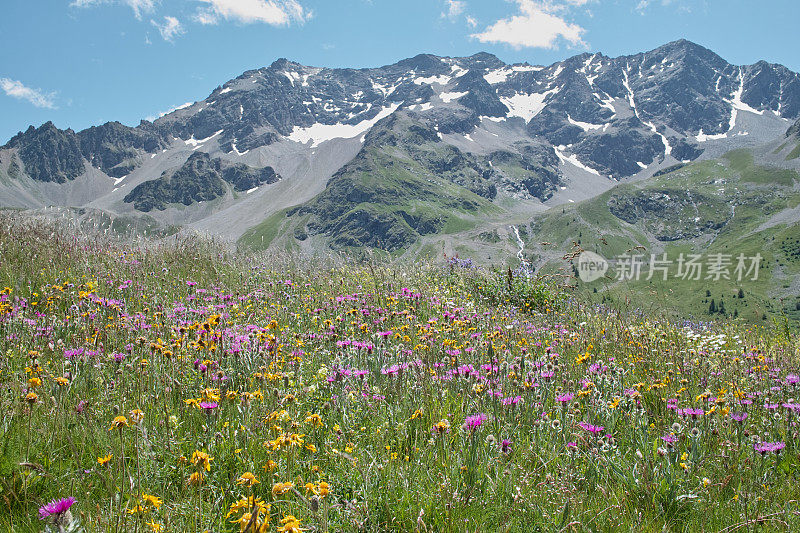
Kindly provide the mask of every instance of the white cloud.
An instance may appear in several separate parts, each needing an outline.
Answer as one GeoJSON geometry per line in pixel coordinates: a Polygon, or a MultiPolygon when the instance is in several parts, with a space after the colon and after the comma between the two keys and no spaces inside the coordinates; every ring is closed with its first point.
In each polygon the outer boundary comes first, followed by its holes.
{"type": "Polygon", "coordinates": [[[692,3],[681,0],[640,0],[635,9],[641,14],[645,14],[645,12],[652,4],[659,4],[664,7],[674,6],[680,13],[691,13],[692,9],[692,3]]]}
{"type": "MultiPolygon", "coordinates": [[[[551,49],[556,48],[558,40],[562,38],[575,46],[585,46],[582,37],[586,30],[577,24],[570,23],[556,13],[566,10],[567,5],[529,0],[515,0],[519,7],[519,13],[509,18],[499,20],[480,33],[470,36],[484,43],[505,43],[518,50],[525,47],[551,49]]],[[[568,4],[574,6],[581,6],[586,4],[591,0],[567,0],[568,4]]]]}
{"type": "Polygon", "coordinates": [[[474,17],[467,15],[466,20],[467,24],[472,28],[476,28],[478,26],[478,22],[474,17]]]}
{"type": "Polygon", "coordinates": [[[303,23],[312,17],[313,13],[305,8],[296,0],[198,0],[209,6],[199,9],[195,16],[195,20],[202,24],[217,24],[220,19],[233,20],[244,23],[264,23],[276,26],[286,26],[292,22],[303,23]]]}
{"type": "Polygon", "coordinates": [[[167,41],[172,42],[174,38],[186,32],[185,29],[177,18],[165,15],[163,24],[160,24],[154,20],[151,20],[151,24],[158,29],[163,39],[167,41]]]}
{"type": "Polygon", "coordinates": [[[466,2],[459,0],[445,0],[444,12],[443,12],[441,17],[451,19],[449,20],[454,21],[462,14],[463,14],[466,8],[466,2]]]}
{"type": "Polygon", "coordinates": [[[153,115],[146,117],[146,120],[151,121],[151,122],[157,119],[167,115],[175,111],[179,110],[184,109],[193,105],[193,102],[187,102],[181,105],[173,107],[166,111],[160,112],[156,115],[153,115]]]}
{"type": "Polygon", "coordinates": [[[157,0],[73,0],[69,6],[82,8],[91,7],[102,4],[117,3],[126,4],[132,8],[137,19],[141,19],[143,13],[151,13],[154,11],[157,0]]]}
{"type": "Polygon", "coordinates": [[[33,105],[40,108],[55,109],[55,93],[44,93],[39,89],[35,89],[27,87],[21,82],[6,78],[0,78],[0,87],[8,96],[27,101],[33,105]]]}

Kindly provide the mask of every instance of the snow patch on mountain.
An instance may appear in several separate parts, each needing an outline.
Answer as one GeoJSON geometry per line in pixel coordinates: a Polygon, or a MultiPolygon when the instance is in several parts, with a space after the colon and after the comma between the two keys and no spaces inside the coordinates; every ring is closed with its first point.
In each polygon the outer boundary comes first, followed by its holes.
{"type": "Polygon", "coordinates": [[[513,71],[506,69],[497,69],[499,70],[494,70],[484,75],[484,79],[490,84],[493,85],[503,83],[505,83],[513,71]]]}
{"type": "Polygon", "coordinates": [[[309,127],[305,128],[295,126],[292,133],[288,137],[290,140],[304,144],[312,141],[312,147],[317,147],[322,143],[333,139],[342,138],[346,139],[353,138],[365,133],[381,120],[389,116],[397,110],[402,104],[396,103],[384,108],[372,119],[363,121],[355,125],[337,124],[330,125],[317,123],[309,127]]]}
{"type": "Polygon", "coordinates": [[[453,75],[454,79],[462,76],[468,72],[469,71],[465,69],[459,66],[459,65],[455,64],[451,65],[451,71],[453,75]]]}
{"type": "Polygon", "coordinates": [[[570,123],[581,128],[586,132],[602,129],[604,126],[603,124],[597,125],[599,124],[594,124],[585,122],[577,121],[571,118],[571,117],[568,113],[567,117],[569,122],[570,123]]]}
{"type": "Polygon", "coordinates": [[[623,85],[627,92],[629,104],[637,118],[654,133],[660,137],[665,147],[664,155],[669,156],[672,152],[672,148],[665,135],[659,132],[654,124],[643,119],[640,115],[636,107],[634,93],[629,82],[628,72],[629,66],[626,66],[626,70],[623,71],[623,85]]]}
{"type": "Polygon", "coordinates": [[[727,133],[723,133],[714,135],[708,135],[704,133],[702,128],[699,133],[695,138],[699,142],[706,142],[712,140],[716,140],[723,139],[727,137],[727,133]]]}
{"type": "Polygon", "coordinates": [[[431,84],[447,85],[451,80],[450,76],[443,75],[438,76],[424,77],[419,77],[414,79],[414,83],[418,85],[433,85],[431,84]]]}
{"type": "Polygon", "coordinates": [[[738,89],[733,93],[732,97],[729,101],[733,108],[737,110],[745,111],[759,115],[764,115],[764,110],[760,111],[753,108],[741,100],[744,89],[744,79],[742,71],[740,67],[739,78],[740,84],[738,89]]]}
{"type": "Polygon", "coordinates": [[[288,78],[292,85],[293,86],[294,86],[296,81],[301,81],[302,78],[301,75],[295,72],[293,72],[287,71],[282,73],[288,78]]]}
{"type": "Polygon", "coordinates": [[[439,98],[445,103],[449,103],[462,97],[467,95],[469,92],[444,92],[439,94],[439,98]]]}
{"type": "Polygon", "coordinates": [[[614,105],[615,99],[609,96],[604,100],[601,95],[597,93],[593,93],[593,96],[599,100],[601,106],[606,108],[613,112],[616,116],[616,109],[614,105]]]}
{"type": "Polygon", "coordinates": [[[392,94],[402,83],[398,83],[392,86],[380,84],[375,82],[371,80],[373,90],[382,94],[384,98],[385,98],[392,94]]]}
{"type": "Polygon", "coordinates": [[[545,69],[540,66],[522,65],[515,65],[510,68],[515,72],[537,72],[545,69]]]}
{"type": "Polygon", "coordinates": [[[601,176],[601,174],[596,170],[581,163],[575,154],[569,156],[565,155],[562,150],[566,147],[554,147],[555,153],[562,163],[566,164],[568,163],[574,166],[597,176],[601,176]]]}
{"type": "Polygon", "coordinates": [[[231,144],[232,150],[232,151],[236,153],[237,155],[242,156],[247,154],[251,150],[247,150],[244,152],[240,152],[237,147],[235,142],[231,144]]]}
{"type": "Polygon", "coordinates": [[[184,141],[186,145],[193,146],[195,150],[205,143],[216,137],[221,134],[225,130],[220,130],[212,135],[204,139],[196,140],[193,135],[189,140],[184,141]]]}
{"type": "Polygon", "coordinates": [[[409,109],[413,111],[427,111],[433,108],[433,104],[429,102],[425,102],[427,103],[418,104],[410,106],[409,109]]]}
{"type": "Polygon", "coordinates": [[[546,101],[550,96],[558,93],[561,88],[557,88],[550,91],[539,93],[528,94],[524,93],[518,93],[510,97],[501,97],[500,100],[509,110],[508,117],[519,117],[524,119],[527,124],[533,118],[539,114],[547,105],[546,101]]]}

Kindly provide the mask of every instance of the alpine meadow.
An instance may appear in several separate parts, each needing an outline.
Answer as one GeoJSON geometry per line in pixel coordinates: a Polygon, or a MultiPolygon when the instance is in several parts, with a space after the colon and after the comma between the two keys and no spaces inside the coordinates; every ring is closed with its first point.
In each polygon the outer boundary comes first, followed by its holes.
{"type": "Polygon", "coordinates": [[[410,0],[402,5],[384,0],[200,0],[59,0],[41,14],[23,0],[10,0],[0,25],[0,292],[0,531],[33,533],[568,532],[787,532],[800,530],[800,63],[794,38],[800,7],[788,0],[775,0],[762,9],[749,2],[546,0],[410,0]]]}

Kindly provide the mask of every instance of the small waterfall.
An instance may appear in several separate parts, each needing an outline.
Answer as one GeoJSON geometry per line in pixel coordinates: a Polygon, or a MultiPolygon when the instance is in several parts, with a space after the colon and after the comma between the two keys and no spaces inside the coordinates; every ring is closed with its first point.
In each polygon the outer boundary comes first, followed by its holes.
{"type": "Polygon", "coordinates": [[[516,255],[520,262],[520,269],[526,276],[530,277],[532,273],[530,266],[524,257],[524,252],[525,244],[520,235],[518,227],[514,225],[510,226],[513,230],[516,238],[519,249],[516,255]]]}

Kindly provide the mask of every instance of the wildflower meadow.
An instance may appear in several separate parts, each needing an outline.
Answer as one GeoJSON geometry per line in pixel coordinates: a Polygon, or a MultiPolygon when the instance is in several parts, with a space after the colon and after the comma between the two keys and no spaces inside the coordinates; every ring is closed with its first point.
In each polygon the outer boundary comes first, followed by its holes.
{"type": "Polygon", "coordinates": [[[4,531],[169,532],[434,531],[797,531],[800,527],[800,370],[797,339],[790,330],[730,323],[682,323],[584,302],[559,279],[476,266],[459,258],[404,266],[378,261],[316,260],[238,253],[199,238],[172,237],[153,243],[70,233],[56,225],[7,213],[0,216],[0,528],[4,531]]]}

